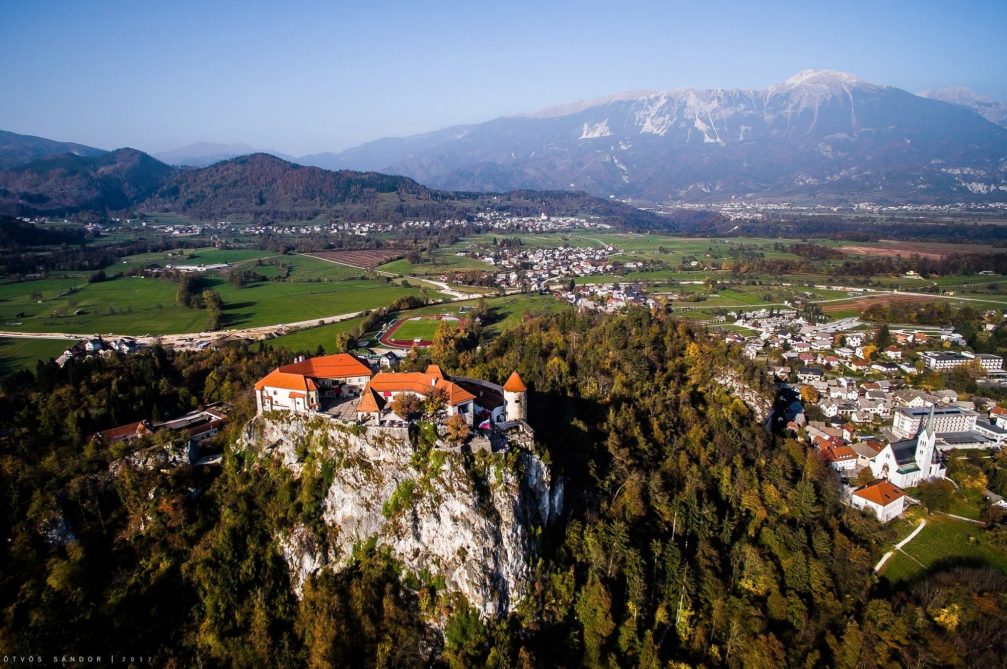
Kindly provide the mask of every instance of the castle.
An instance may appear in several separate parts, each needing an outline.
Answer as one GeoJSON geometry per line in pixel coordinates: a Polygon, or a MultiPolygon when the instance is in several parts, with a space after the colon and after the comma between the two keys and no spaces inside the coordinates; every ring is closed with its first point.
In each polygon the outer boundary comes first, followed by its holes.
{"type": "Polygon", "coordinates": [[[424,398],[435,392],[441,393],[445,399],[443,411],[445,416],[461,415],[469,425],[485,430],[517,424],[527,426],[528,404],[528,389],[515,370],[502,386],[480,379],[447,375],[436,365],[429,365],[424,372],[377,372],[361,359],[346,353],[312,358],[299,358],[293,363],[279,367],[257,382],[254,387],[258,414],[269,411],[287,411],[295,413],[315,413],[364,425],[399,425],[406,422],[404,418],[394,414],[390,405],[396,396],[405,393],[424,398]]]}

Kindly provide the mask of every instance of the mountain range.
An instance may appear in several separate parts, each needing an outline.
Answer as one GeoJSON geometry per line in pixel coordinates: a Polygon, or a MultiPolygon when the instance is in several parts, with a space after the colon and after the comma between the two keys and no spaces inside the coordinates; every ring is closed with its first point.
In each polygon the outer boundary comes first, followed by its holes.
{"type": "Polygon", "coordinates": [[[66,153],[81,156],[97,156],[103,154],[103,150],[75,143],[57,141],[40,137],[19,134],[0,130],[0,169],[5,169],[30,162],[44,157],[66,153]]]}
{"type": "MultiPolygon", "coordinates": [[[[847,204],[859,202],[932,203],[1007,201],[1007,106],[958,87],[915,95],[897,88],[869,83],[849,74],[827,70],[807,70],[767,89],[677,89],[665,92],[639,91],[456,127],[409,137],[380,139],[337,153],[320,153],[294,158],[280,154],[287,162],[327,169],[404,175],[431,188],[453,191],[502,192],[517,190],[583,191],[599,197],[645,203],[724,201],[734,199],[847,204]]],[[[103,155],[100,149],[0,132],[0,167],[9,169],[45,155],[70,153],[81,159],[103,155]]],[[[255,151],[250,145],[202,143],[156,155],[171,166],[203,167],[255,151]]],[[[39,193],[30,177],[25,175],[0,177],[9,207],[12,193],[46,198],[57,205],[65,193],[39,193]]],[[[114,182],[95,187],[120,203],[114,182]]],[[[197,193],[192,201],[207,202],[206,196],[197,193]]]]}
{"type": "Polygon", "coordinates": [[[1002,127],[1007,127],[1007,102],[997,101],[977,94],[965,87],[958,86],[944,89],[926,91],[919,94],[923,97],[946,102],[970,109],[992,122],[1002,127]]]}
{"type": "Polygon", "coordinates": [[[375,220],[390,221],[420,218],[430,219],[464,217],[487,207],[520,215],[537,215],[543,212],[554,215],[592,214],[610,223],[639,229],[666,227],[668,220],[655,214],[579,192],[563,191],[519,191],[492,194],[453,192],[430,189],[409,178],[372,172],[336,171],[295,164],[268,154],[258,153],[218,162],[204,168],[179,168],[168,165],[138,150],[125,148],[90,157],[67,154],[54,155],[0,171],[0,214],[23,216],[89,214],[101,217],[130,212],[177,212],[202,221],[229,218],[265,221],[313,220],[324,214],[347,220],[375,220]]]}
{"type": "Polygon", "coordinates": [[[186,146],[171,150],[154,153],[153,157],[167,164],[176,166],[205,167],[214,163],[246,155],[258,153],[267,153],[291,162],[302,162],[296,158],[274,150],[261,149],[242,143],[228,144],[205,142],[197,142],[186,146]]]}
{"type": "Polygon", "coordinates": [[[636,92],[567,106],[529,115],[502,117],[481,124],[458,126],[414,137],[381,139],[338,153],[307,156],[302,161],[330,168],[373,169],[407,175],[433,187],[501,191],[516,188],[577,188],[597,195],[655,202],[672,200],[719,201],[735,198],[807,200],[821,202],[885,201],[890,202],[938,202],[1007,199],[1007,129],[984,118],[960,96],[952,103],[870,83],[842,72],[809,70],[764,90],[725,89],[636,92]]]}

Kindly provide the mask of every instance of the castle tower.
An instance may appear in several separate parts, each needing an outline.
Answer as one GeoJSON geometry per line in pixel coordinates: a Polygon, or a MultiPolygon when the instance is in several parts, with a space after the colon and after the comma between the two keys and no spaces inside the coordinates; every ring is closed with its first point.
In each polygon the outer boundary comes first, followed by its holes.
{"type": "Polygon", "coordinates": [[[527,388],[518,373],[515,371],[510,376],[503,387],[507,421],[527,420],[527,388]]]}

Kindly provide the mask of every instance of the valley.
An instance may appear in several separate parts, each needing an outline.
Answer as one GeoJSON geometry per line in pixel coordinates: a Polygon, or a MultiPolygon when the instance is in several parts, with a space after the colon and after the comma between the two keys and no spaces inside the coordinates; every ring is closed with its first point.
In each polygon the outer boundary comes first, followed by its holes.
{"type": "Polygon", "coordinates": [[[0,420],[0,648],[3,664],[64,667],[407,668],[869,669],[1002,667],[1007,659],[1007,113],[1002,2],[833,4],[825,3],[298,3],[6,3],[0,23],[0,420]]]}

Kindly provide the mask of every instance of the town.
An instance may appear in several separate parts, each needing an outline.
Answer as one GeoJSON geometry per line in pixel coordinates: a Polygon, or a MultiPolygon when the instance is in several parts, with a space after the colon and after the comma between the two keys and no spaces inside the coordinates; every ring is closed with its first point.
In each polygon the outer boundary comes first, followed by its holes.
{"type": "MultiPolygon", "coordinates": [[[[733,331],[721,335],[725,341],[741,348],[746,358],[763,361],[780,386],[793,392],[795,399],[776,415],[776,427],[802,440],[826,461],[842,480],[849,504],[869,511],[884,523],[900,516],[912,498],[907,490],[929,481],[945,479],[948,460],[964,449],[999,450],[1007,439],[1007,410],[977,393],[965,400],[951,389],[926,390],[915,386],[927,372],[944,374],[955,371],[966,373],[981,387],[1002,384],[1006,375],[1002,356],[969,351],[962,336],[949,327],[896,328],[865,323],[857,317],[819,323],[807,321],[792,310],[777,312],[760,310],[735,314],[734,326],[758,332],[748,336],[733,331]]],[[[993,504],[1007,507],[1000,496],[986,490],[985,497],[993,504]]],[[[1004,317],[997,311],[984,314],[991,324],[1004,317]]]]}

